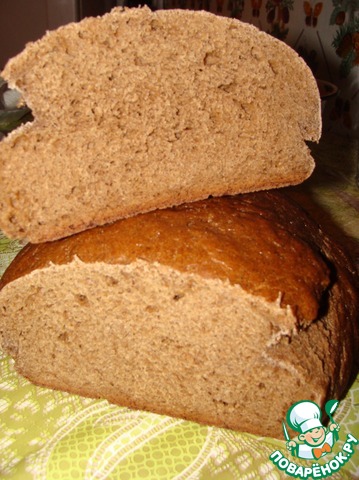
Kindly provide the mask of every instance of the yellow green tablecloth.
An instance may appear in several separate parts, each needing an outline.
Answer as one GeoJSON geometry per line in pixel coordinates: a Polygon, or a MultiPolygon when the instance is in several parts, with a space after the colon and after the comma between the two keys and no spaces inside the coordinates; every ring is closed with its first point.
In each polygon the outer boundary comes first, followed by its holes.
{"type": "MultiPolygon", "coordinates": [[[[290,458],[283,441],[259,437],[201,425],[167,417],[121,408],[100,400],[93,400],[37,387],[15,373],[12,360],[0,352],[0,478],[13,480],[42,479],[116,479],[120,480],[145,479],[161,480],[184,479],[269,479],[290,478],[268,459],[272,452],[278,450],[290,458]]],[[[312,178],[299,188],[299,195],[312,196],[349,238],[349,245],[354,257],[359,258],[355,236],[359,239],[359,191],[355,183],[358,143],[341,138],[327,137],[313,150],[318,162],[318,168],[312,178]]],[[[331,456],[340,451],[349,432],[359,439],[359,376],[345,398],[341,401],[334,418],[341,427],[339,437],[331,456]]],[[[8,240],[0,232],[0,275],[22,246],[17,242],[8,240]]],[[[359,478],[359,444],[354,454],[346,464],[329,478],[344,479],[359,478]]],[[[333,458],[329,455],[317,463],[323,464],[333,458]]],[[[298,464],[307,465],[303,461],[292,459],[298,464]]]]}

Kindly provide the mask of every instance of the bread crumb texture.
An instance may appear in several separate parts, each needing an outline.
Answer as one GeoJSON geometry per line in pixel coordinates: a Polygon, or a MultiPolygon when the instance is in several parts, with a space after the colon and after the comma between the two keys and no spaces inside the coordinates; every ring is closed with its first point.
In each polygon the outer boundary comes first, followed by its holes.
{"type": "MultiPolygon", "coordinates": [[[[282,309],[276,304],[245,293],[239,286],[231,286],[219,280],[205,279],[193,274],[183,274],[158,264],[152,264],[139,260],[129,265],[86,264],[75,259],[71,264],[51,266],[18,279],[1,290],[2,320],[3,348],[16,359],[16,367],[20,373],[36,383],[94,397],[104,397],[115,403],[234,428],[249,429],[252,422],[259,422],[254,429],[262,433],[270,433],[276,422],[279,426],[282,410],[276,411],[280,395],[274,392],[272,382],[279,377],[284,384],[291,377],[302,392],[314,391],[292,354],[281,366],[270,354],[271,344],[277,344],[282,336],[291,337],[295,319],[289,309],[282,309]],[[266,404],[266,415],[274,425],[261,425],[262,415],[249,415],[251,403],[257,407],[262,403],[266,404]],[[272,408],[268,411],[268,396],[270,390],[272,408]]],[[[321,360],[309,352],[317,369],[322,370],[321,360]]]]}
{"type": "Polygon", "coordinates": [[[9,61],[2,74],[11,85],[20,89],[36,120],[11,133],[0,145],[0,227],[9,236],[37,242],[59,238],[95,225],[143,212],[218,195],[252,191],[299,183],[312,173],[313,161],[304,140],[319,140],[321,126],[320,101],[316,83],[308,67],[290,47],[249,25],[233,19],[218,17],[210,13],[179,10],[151,11],[147,8],[123,10],[117,7],[109,14],[65,26],[46,34],[44,38],[28,45],[20,55],[9,61]]]}
{"type": "Polygon", "coordinates": [[[129,265],[85,264],[75,259],[71,264],[50,266],[20,278],[5,286],[0,293],[2,311],[0,333],[4,350],[15,358],[17,371],[37,384],[96,398],[106,398],[113,403],[263,435],[281,436],[281,421],[293,400],[305,397],[322,404],[328,394],[339,395],[346,380],[339,377],[340,365],[348,361],[346,348],[348,340],[341,344],[337,333],[338,317],[333,303],[326,318],[294,334],[295,319],[290,309],[281,309],[278,305],[244,292],[240,286],[213,279],[206,279],[194,274],[184,274],[164,266],[139,260],[129,265]]]}

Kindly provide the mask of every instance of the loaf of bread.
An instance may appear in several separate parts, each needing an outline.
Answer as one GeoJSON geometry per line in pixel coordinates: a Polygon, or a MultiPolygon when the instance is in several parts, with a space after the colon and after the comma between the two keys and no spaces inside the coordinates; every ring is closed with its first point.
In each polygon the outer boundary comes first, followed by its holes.
{"type": "Polygon", "coordinates": [[[23,238],[35,243],[57,239],[93,226],[152,210],[215,196],[268,189],[301,182],[311,174],[314,164],[305,140],[319,140],[321,129],[320,98],[315,80],[306,64],[290,47],[250,25],[204,12],[169,10],[151,12],[148,8],[124,9],[116,8],[109,14],[65,26],[28,45],[22,53],[8,62],[2,74],[10,84],[21,92],[24,100],[32,110],[35,120],[16,130],[0,144],[0,228],[10,237],[23,238]]]}
{"type": "Polygon", "coordinates": [[[357,370],[359,340],[358,327],[358,284],[349,259],[298,206],[288,200],[282,192],[271,191],[216,198],[147,213],[83,232],[61,240],[37,245],[28,244],[9,266],[0,283],[0,337],[2,348],[14,358],[16,370],[36,384],[92,397],[105,398],[117,404],[257,434],[282,438],[281,426],[287,410],[296,401],[309,398],[321,405],[330,398],[341,398],[357,370]]]}

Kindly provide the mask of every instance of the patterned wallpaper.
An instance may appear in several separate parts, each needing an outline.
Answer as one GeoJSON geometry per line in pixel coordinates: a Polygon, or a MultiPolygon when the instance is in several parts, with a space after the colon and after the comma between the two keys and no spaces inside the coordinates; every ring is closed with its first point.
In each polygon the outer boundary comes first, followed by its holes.
{"type": "Polygon", "coordinates": [[[323,116],[323,131],[334,131],[341,134],[359,138],[359,0],[326,0],[322,2],[297,0],[165,0],[164,8],[171,8],[204,9],[220,15],[237,18],[255,25],[262,30],[284,41],[295,49],[304,59],[312,70],[316,78],[333,83],[338,89],[338,93],[326,101],[323,116]]]}

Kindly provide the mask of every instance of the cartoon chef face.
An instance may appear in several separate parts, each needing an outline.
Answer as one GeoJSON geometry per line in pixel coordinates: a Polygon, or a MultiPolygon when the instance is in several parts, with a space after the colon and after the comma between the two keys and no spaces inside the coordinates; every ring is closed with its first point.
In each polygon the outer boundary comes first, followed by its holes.
{"type": "Polygon", "coordinates": [[[326,435],[326,430],[321,421],[321,410],[317,404],[308,400],[294,403],[287,413],[287,421],[292,429],[300,433],[298,439],[312,446],[317,446],[324,442],[326,435]]]}
{"type": "Polygon", "coordinates": [[[320,445],[325,441],[326,437],[326,430],[323,426],[321,427],[317,427],[299,435],[298,438],[305,443],[310,446],[316,446],[320,445]]]}

